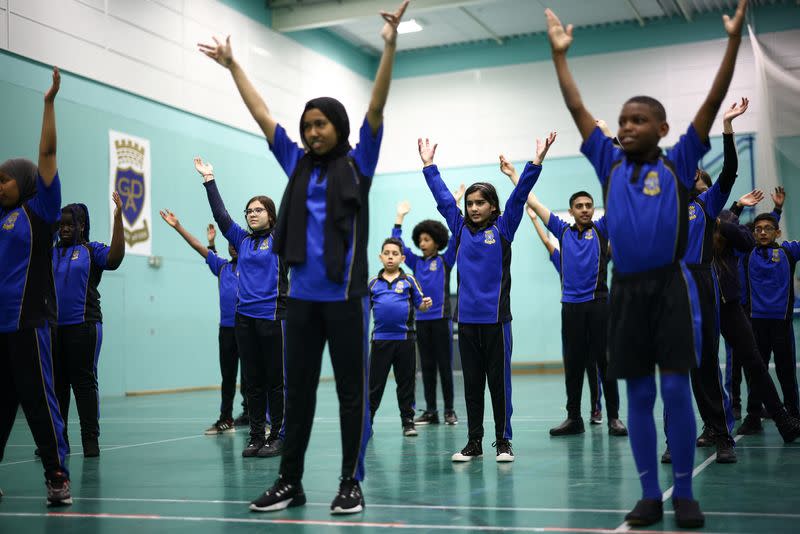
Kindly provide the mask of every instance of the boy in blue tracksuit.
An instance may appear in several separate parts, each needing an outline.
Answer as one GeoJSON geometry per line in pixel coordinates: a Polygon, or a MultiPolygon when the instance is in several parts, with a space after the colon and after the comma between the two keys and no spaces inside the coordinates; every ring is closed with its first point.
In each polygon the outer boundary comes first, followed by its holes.
{"type": "Polygon", "coordinates": [[[581,149],[592,164],[604,190],[608,229],[615,269],[610,297],[609,375],[627,380],[629,438],[642,489],[642,498],[625,518],[628,525],[650,525],[663,519],[663,498],[658,479],[657,437],[653,412],[657,392],[655,372],[659,367],[661,397],[669,416],[666,429],[672,455],[674,482],[672,499],[677,525],[686,528],[704,526],[704,516],[692,493],[692,475],[696,432],[689,372],[698,365],[702,346],[701,316],[696,286],[682,259],[686,248],[688,229],[688,192],[694,185],[697,165],[709,148],[708,134],[732,79],[748,0],[740,0],[734,17],[724,16],[724,26],[728,37],[727,48],[711,89],[684,136],[664,155],[658,144],[670,132],[663,105],[651,96],[634,96],[624,103],[618,119],[619,147],[598,128],[594,118],[585,106],[568,66],[566,54],[573,40],[572,26],[565,27],[551,10],[545,10],[553,60],[562,95],[584,142],[581,149]]]}
{"type": "Polygon", "coordinates": [[[419,138],[418,146],[426,181],[457,243],[458,289],[456,319],[459,324],[459,346],[463,371],[468,428],[468,444],[452,456],[454,462],[466,462],[482,456],[483,421],[485,386],[488,381],[493,407],[495,430],[496,462],[514,462],[514,455],[511,445],[511,359],[512,347],[510,293],[511,244],[522,217],[527,196],[541,173],[541,163],[555,138],[554,132],[542,143],[538,141],[535,159],[527,165],[520,180],[505,205],[505,213],[501,215],[497,193],[492,184],[481,182],[471,185],[465,192],[465,218],[433,163],[436,146],[419,138]]]}
{"type": "Polygon", "coordinates": [[[396,238],[388,238],[383,243],[380,258],[384,268],[368,283],[374,324],[372,336],[370,360],[370,412],[373,420],[381,401],[389,372],[393,367],[397,388],[397,397],[404,436],[417,436],[414,421],[415,354],[414,345],[414,309],[424,312],[431,308],[432,298],[423,296],[422,290],[414,277],[403,272],[400,266],[406,259],[402,252],[402,242],[396,238]]]}
{"type": "MultiPolygon", "coordinates": [[[[429,310],[417,314],[416,333],[422,371],[423,385],[426,404],[425,410],[415,421],[416,425],[438,424],[439,420],[436,398],[436,388],[437,368],[441,381],[445,424],[454,425],[458,422],[453,403],[453,340],[450,297],[450,275],[456,256],[455,236],[448,237],[448,230],[441,222],[428,219],[420,222],[413,228],[412,239],[424,255],[418,256],[403,243],[405,262],[414,272],[424,294],[430,296],[433,302],[429,310]]],[[[402,240],[402,223],[411,208],[407,200],[398,204],[395,224],[391,236],[402,240]]],[[[463,195],[464,184],[454,195],[458,203],[463,195]]]]}

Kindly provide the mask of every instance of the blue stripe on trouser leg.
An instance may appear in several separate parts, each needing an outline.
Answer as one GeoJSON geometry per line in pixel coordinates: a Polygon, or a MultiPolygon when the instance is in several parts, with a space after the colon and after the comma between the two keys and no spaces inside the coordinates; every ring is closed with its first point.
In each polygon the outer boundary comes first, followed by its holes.
{"type": "MultiPolygon", "coordinates": [[[[102,345],[103,334],[102,323],[98,322],[96,324],[95,322],[96,336],[93,371],[94,375],[95,392],[97,399],[97,414],[98,422],[100,417],[99,386],[99,382],[98,367],[99,357],[102,345]]],[[[99,426],[98,428],[98,436],[99,434],[99,426]]]]}
{"type": "Polygon", "coordinates": [[[594,408],[595,411],[602,411],[603,387],[603,377],[600,371],[600,368],[598,364],[595,364],[595,374],[597,382],[597,399],[594,408]]]}
{"type": "MultiPolygon", "coordinates": [[[[729,386],[731,379],[731,371],[730,362],[726,361],[725,376],[723,377],[718,365],[717,365],[721,391],[723,397],[722,401],[727,429],[729,434],[733,431],[735,420],[733,412],[729,386]]],[[[711,273],[715,296],[715,335],[718,340],[720,336],[720,310],[721,302],[718,278],[715,269],[711,269],[711,273]]]]}
{"type": "MultiPolygon", "coordinates": [[[[285,440],[286,422],[287,392],[286,363],[286,320],[280,320],[281,350],[281,355],[283,379],[283,412],[282,423],[278,435],[281,440],[285,440]]],[[[269,416],[267,412],[267,418],[269,416]]],[[[267,411],[269,412],[269,407],[267,411]]]]}
{"type": "Polygon", "coordinates": [[[356,466],[356,472],[354,477],[356,480],[363,481],[365,475],[364,458],[367,445],[369,441],[371,433],[371,423],[369,397],[369,332],[370,313],[369,297],[363,297],[361,300],[362,314],[362,363],[363,367],[362,378],[362,418],[360,448],[356,466]]]}
{"type": "Polygon", "coordinates": [[[513,412],[512,399],[511,366],[511,361],[513,341],[511,326],[511,321],[502,324],[503,335],[504,367],[503,371],[504,375],[504,403],[505,407],[504,414],[505,417],[503,437],[508,440],[512,439],[512,434],[511,417],[513,412]]]}
{"type": "Polygon", "coordinates": [[[69,476],[66,464],[66,456],[68,452],[68,447],[64,435],[64,424],[60,413],[58,401],[55,394],[54,385],[52,354],[52,345],[51,328],[47,327],[35,328],[36,336],[38,360],[40,368],[41,379],[47,403],[49,417],[57,447],[60,469],[69,476]]]}
{"type": "Polygon", "coordinates": [[[701,362],[702,346],[702,315],[698,291],[692,275],[691,274],[682,260],[680,266],[682,274],[687,290],[687,294],[690,307],[692,332],[693,336],[696,365],[699,367],[701,362]]]}

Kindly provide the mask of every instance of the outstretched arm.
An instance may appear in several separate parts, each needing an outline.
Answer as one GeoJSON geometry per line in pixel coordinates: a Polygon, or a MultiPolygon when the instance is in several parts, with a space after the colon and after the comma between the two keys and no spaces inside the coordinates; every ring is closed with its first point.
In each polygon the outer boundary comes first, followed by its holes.
{"type": "Polygon", "coordinates": [[[217,188],[212,164],[203,161],[199,156],[194,159],[195,168],[203,177],[209,203],[214,218],[223,234],[230,243],[238,250],[241,242],[250,234],[233,221],[225,207],[221,196],[217,188]]]}
{"type": "Polygon", "coordinates": [[[199,240],[185,229],[180,223],[176,215],[167,209],[164,209],[159,211],[161,217],[167,224],[176,230],[181,237],[196,251],[204,258],[208,257],[209,249],[201,244],[199,240]]]}
{"type": "Polygon", "coordinates": [[[563,98],[581,135],[582,139],[586,141],[596,126],[595,120],[584,105],[580,93],[568,66],[566,55],[569,47],[573,40],[573,25],[569,25],[565,28],[552,10],[546,8],[545,13],[547,18],[548,36],[551,45],[552,57],[563,98]]]}
{"type": "Polygon", "coordinates": [[[733,18],[723,14],[724,27],[728,35],[728,40],[726,50],[708,95],[698,111],[692,123],[701,141],[707,143],[710,130],[717,113],[728,90],[734,71],[738,51],[741,41],[741,33],[747,8],[748,0],[740,0],[733,18]]]}
{"type": "Polygon", "coordinates": [[[40,140],[38,163],[38,171],[46,187],[49,187],[53,182],[57,169],[56,149],[57,145],[56,124],[54,102],[56,96],[59,90],[61,79],[59,69],[54,66],[52,77],[52,84],[44,97],[44,107],[40,140]]]}
{"type": "MultiPolygon", "coordinates": [[[[547,226],[550,216],[550,210],[539,201],[537,196],[533,192],[529,192],[527,199],[527,206],[535,211],[535,214],[539,216],[547,226]]],[[[516,186],[519,180],[519,176],[513,164],[506,159],[504,155],[500,154],[500,169],[502,173],[509,177],[512,183],[516,186]]]]}
{"type": "Polygon", "coordinates": [[[418,148],[421,159],[423,163],[423,172],[426,182],[434,197],[437,203],[437,208],[440,213],[444,217],[451,232],[456,233],[460,231],[463,223],[463,217],[453,195],[447,188],[442,179],[437,167],[433,161],[438,143],[431,144],[429,139],[418,138],[418,148]]]}
{"type": "Polygon", "coordinates": [[[398,9],[392,13],[381,11],[381,15],[385,22],[381,34],[385,44],[374,82],[373,89],[366,117],[373,134],[376,135],[383,122],[383,112],[388,96],[392,75],[393,64],[396,51],[397,33],[398,26],[408,5],[409,0],[404,0],[398,9]]]}
{"type": "Polygon", "coordinates": [[[214,45],[198,43],[198,47],[200,51],[230,71],[235,84],[246,106],[264,134],[269,143],[273,144],[277,122],[272,116],[268,107],[238,62],[234,59],[229,34],[223,43],[213,36],[214,45]]]}
{"type": "Polygon", "coordinates": [[[546,248],[548,252],[551,256],[555,248],[551,241],[549,239],[544,229],[538,220],[537,214],[532,207],[528,206],[526,210],[540,239],[542,243],[546,248]]]}
{"type": "Polygon", "coordinates": [[[773,213],[777,213],[779,216],[782,211],[783,206],[785,201],[786,194],[784,189],[782,186],[778,186],[771,195],[774,205],[773,213]]]}
{"type": "Polygon", "coordinates": [[[124,235],[122,217],[122,202],[118,193],[115,190],[112,194],[112,198],[115,205],[113,226],[112,231],[112,235],[106,262],[106,269],[110,270],[114,270],[118,268],[124,258],[125,254],[124,235]]]}

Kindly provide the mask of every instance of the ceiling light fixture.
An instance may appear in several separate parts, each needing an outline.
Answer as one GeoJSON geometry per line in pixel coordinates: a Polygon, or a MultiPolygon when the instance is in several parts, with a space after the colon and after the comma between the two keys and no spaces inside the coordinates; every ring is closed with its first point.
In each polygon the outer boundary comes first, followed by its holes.
{"type": "Polygon", "coordinates": [[[398,33],[401,34],[412,33],[422,31],[423,28],[415,19],[411,19],[406,21],[401,22],[398,26],[398,33]]]}

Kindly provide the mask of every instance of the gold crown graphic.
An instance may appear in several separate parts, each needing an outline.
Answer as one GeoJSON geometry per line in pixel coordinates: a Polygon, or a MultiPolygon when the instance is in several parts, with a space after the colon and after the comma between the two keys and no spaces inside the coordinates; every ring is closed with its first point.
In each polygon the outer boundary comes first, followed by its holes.
{"type": "Polygon", "coordinates": [[[131,167],[141,169],[144,163],[145,149],[131,140],[116,140],[115,145],[117,154],[118,164],[119,167],[131,167]]]}

